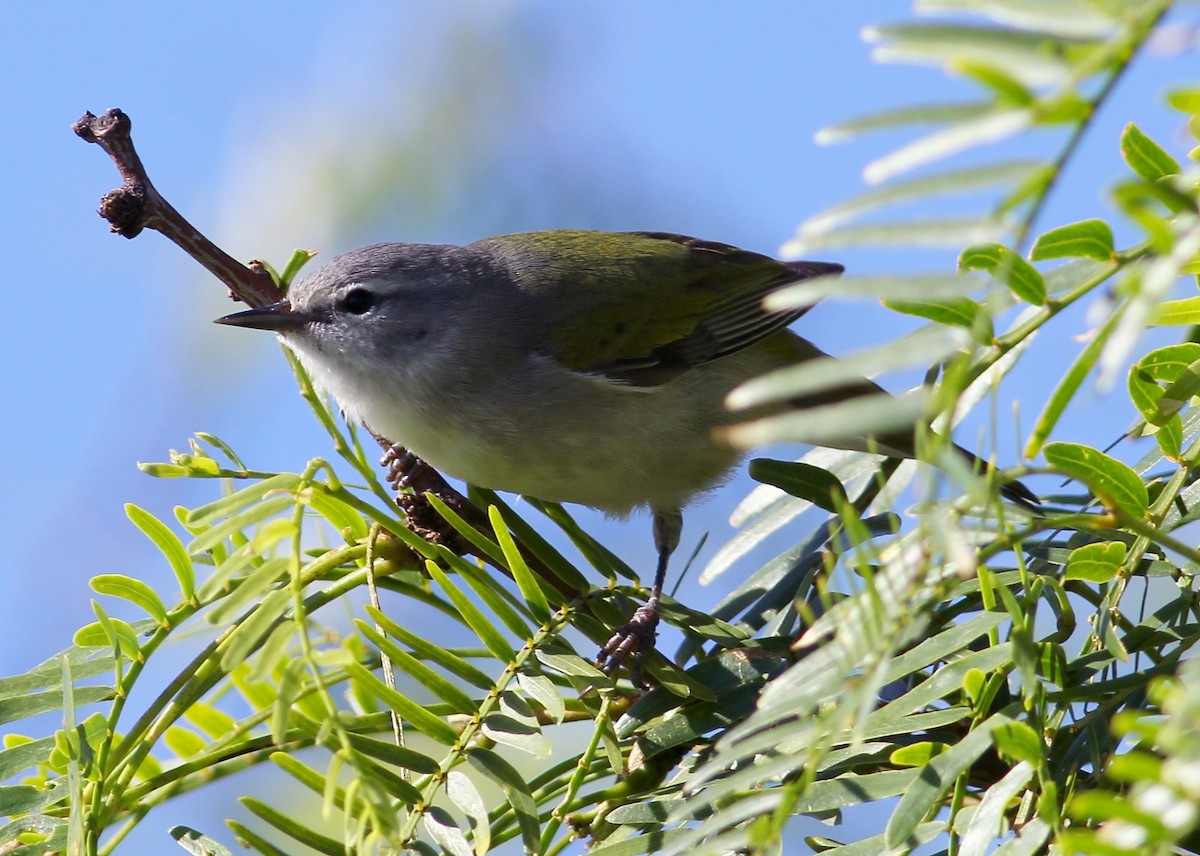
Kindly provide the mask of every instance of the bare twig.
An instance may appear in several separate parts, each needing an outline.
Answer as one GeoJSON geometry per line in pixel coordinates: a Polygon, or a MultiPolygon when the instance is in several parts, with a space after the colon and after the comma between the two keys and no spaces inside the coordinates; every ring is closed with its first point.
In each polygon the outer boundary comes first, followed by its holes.
{"type": "MultiPolygon", "coordinates": [[[[124,184],[102,197],[99,213],[109,222],[112,231],[129,239],[137,236],[145,227],[161,232],[230,288],[232,297],[257,308],[279,301],[283,296],[260,261],[243,266],[198,231],[161,196],[151,182],[130,138],[131,119],[116,107],[98,117],[87,111],[72,127],[76,134],[86,141],[100,145],[117,166],[124,184]]],[[[460,555],[471,555],[494,564],[492,558],[457,533],[430,504],[425,494],[434,493],[461,517],[483,533],[491,529],[487,513],[453,488],[434,468],[364,425],[384,450],[389,482],[397,491],[396,501],[412,530],[431,542],[443,544],[460,555]]],[[[525,561],[570,602],[585,593],[564,581],[531,553],[526,550],[525,561]]],[[[607,638],[607,632],[599,630],[592,633],[598,643],[607,638]]],[[[590,614],[591,606],[585,603],[582,608],[590,614]]]]}
{"type": "Polygon", "coordinates": [[[256,261],[244,266],[220,249],[196,229],[163,198],[152,184],[132,142],[130,118],[119,109],[115,108],[98,117],[87,111],[73,126],[74,132],[86,141],[100,145],[116,165],[123,179],[122,186],[107,193],[101,200],[99,214],[109,222],[112,231],[127,238],[136,237],[145,227],[158,231],[177,245],[229,287],[232,297],[257,308],[280,300],[283,296],[261,263],[256,261]]]}

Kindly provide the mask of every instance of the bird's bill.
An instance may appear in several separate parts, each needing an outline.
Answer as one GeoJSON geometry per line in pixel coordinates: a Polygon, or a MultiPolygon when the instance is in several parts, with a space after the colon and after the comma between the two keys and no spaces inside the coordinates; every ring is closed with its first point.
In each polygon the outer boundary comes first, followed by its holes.
{"type": "Polygon", "coordinates": [[[235,313],[216,319],[215,323],[232,326],[280,332],[289,332],[301,330],[311,319],[306,313],[293,310],[289,301],[285,299],[272,304],[235,313]]]}

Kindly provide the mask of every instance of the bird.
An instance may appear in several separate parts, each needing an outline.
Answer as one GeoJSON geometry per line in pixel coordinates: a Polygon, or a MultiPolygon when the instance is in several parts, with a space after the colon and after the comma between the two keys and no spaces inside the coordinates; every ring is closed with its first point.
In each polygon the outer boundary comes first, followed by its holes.
{"type": "MultiPolygon", "coordinates": [[[[346,251],[293,284],[285,300],[218,318],[217,323],[274,332],[349,418],[398,443],[441,472],[485,488],[588,506],[619,518],[641,509],[650,511],[657,561],[648,599],[602,650],[596,662],[611,674],[632,654],[636,664],[653,645],[669,558],[680,542],[684,508],[727,478],[744,454],[720,440],[720,431],[737,420],[724,403],[732,388],[774,369],[828,355],[789,328],[810,306],[771,312],[763,298],[789,284],[842,273],[842,264],[813,261],[784,261],[730,245],[671,233],[553,230],[502,235],[463,245],[380,243],[346,251]]],[[[836,446],[907,458],[916,457],[912,428],[875,436],[846,438],[836,446]]],[[[787,403],[791,407],[810,407],[884,392],[864,377],[787,403]]],[[[1017,480],[1000,486],[1005,497],[1028,508],[1037,505],[1037,497],[1017,480]]],[[[955,447],[980,470],[984,465],[968,451],[955,447]]]]}

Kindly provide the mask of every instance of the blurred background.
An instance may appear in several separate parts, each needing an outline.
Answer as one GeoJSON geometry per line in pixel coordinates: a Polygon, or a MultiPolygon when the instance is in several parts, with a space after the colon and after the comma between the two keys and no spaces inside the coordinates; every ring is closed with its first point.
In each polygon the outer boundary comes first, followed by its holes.
{"type": "MultiPolygon", "coordinates": [[[[906,139],[895,132],[825,149],[812,142],[818,128],[862,113],[903,104],[963,98],[969,91],[937,71],[872,64],[863,26],[906,18],[907,2],[632,3],[428,2],[394,3],[6,4],[1,11],[0,93],[6,119],[0,233],[6,263],[2,353],[5,417],[0,423],[4,491],[0,491],[0,675],[21,672],[67,646],[72,630],[92,620],[87,579],[119,571],[174,591],[169,568],[124,515],[131,501],[170,521],[174,505],[196,506],[216,496],[218,484],[155,480],[136,471],[135,462],[163,460],[199,429],[218,435],[256,469],[295,471],[332,448],[296,393],[290,372],[271,338],[209,323],[233,309],[223,287],[155,232],[130,241],[110,235],[94,209],[118,178],[103,152],[76,139],[69,126],[81,113],[119,106],[133,118],[135,141],[159,190],[189,219],[235,257],[283,264],[295,247],[321,251],[315,263],[356,245],[382,240],[460,243],[503,232],[562,227],[675,231],[775,254],[802,220],[861,189],[861,167],[906,139]]],[[[1195,41],[1183,24],[1128,76],[1100,117],[1043,217],[1042,228],[1109,213],[1103,190],[1123,169],[1116,140],[1125,121],[1135,121],[1181,159],[1189,146],[1179,116],[1162,107],[1161,89],[1195,67],[1195,41]]],[[[1005,386],[996,407],[999,460],[1016,461],[1012,401],[1027,428],[1092,320],[1076,313],[1050,326],[1005,386]]],[[[842,354],[894,336],[917,324],[875,305],[830,301],[801,322],[820,347],[842,354]]],[[[1082,394],[1054,437],[1105,446],[1132,421],[1132,408],[1119,392],[1082,394]]],[[[682,555],[708,532],[707,556],[732,533],[726,518],[752,484],[741,475],[688,516],[682,555]]],[[[653,555],[646,519],[614,522],[580,510],[578,517],[633,565],[649,572],[653,555]]],[[[953,254],[852,251],[832,255],[854,273],[949,268],[953,254]]],[[[163,848],[162,830],[181,822],[213,832],[237,806],[190,801],[154,813],[139,833],[163,848]]],[[[708,591],[685,591],[693,606],[715,602],[727,588],[722,578],[708,591]]],[[[987,407],[961,430],[972,444],[988,419],[987,407]]],[[[1043,153],[1054,140],[1032,140],[1043,153]]]]}

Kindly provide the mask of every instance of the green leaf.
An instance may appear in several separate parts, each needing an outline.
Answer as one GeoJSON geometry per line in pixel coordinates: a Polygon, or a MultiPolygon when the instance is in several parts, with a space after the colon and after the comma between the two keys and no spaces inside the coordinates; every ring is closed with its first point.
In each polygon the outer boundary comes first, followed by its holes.
{"type": "Polygon", "coordinates": [[[191,730],[176,726],[171,726],[167,730],[162,740],[172,752],[181,759],[187,759],[201,754],[210,743],[205,738],[191,730]]]}
{"type": "Polygon", "coordinates": [[[1030,253],[1031,260],[1036,261],[1058,258],[1084,257],[1104,261],[1110,261],[1114,255],[1114,238],[1110,227],[1105,221],[1098,219],[1089,219],[1053,229],[1044,233],[1037,238],[1030,253]]]}
{"type": "Polygon", "coordinates": [[[0,781],[7,781],[18,774],[38,765],[46,764],[55,746],[54,738],[49,737],[33,740],[26,739],[14,744],[13,735],[6,735],[6,748],[0,751],[0,781]]]}
{"type": "Polygon", "coordinates": [[[976,101],[908,106],[869,114],[842,122],[822,129],[815,134],[815,142],[819,145],[828,145],[842,142],[868,132],[918,124],[932,124],[937,125],[976,119],[992,110],[994,105],[989,101],[976,101]]]}
{"type": "Polygon", "coordinates": [[[133,503],[126,503],[125,508],[127,516],[158,548],[167,559],[179,583],[183,599],[188,601],[194,596],[195,588],[194,566],[181,540],[166,525],[151,514],[133,503]]]}
{"type": "Polygon", "coordinates": [[[958,326],[973,330],[981,325],[983,341],[991,341],[994,337],[990,316],[981,304],[967,297],[957,297],[944,300],[912,300],[885,298],[882,302],[888,308],[898,312],[923,318],[939,324],[958,326]]]}
{"type": "Polygon", "coordinates": [[[290,605],[292,594],[287,588],[270,591],[245,619],[234,627],[231,634],[225,637],[218,646],[221,656],[220,663],[222,668],[229,671],[235,668],[268,640],[290,605]]]}
{"type": "Polygon", "coordinates": [[[1117,19],[1104,13],[1101,4],[1079,0],[917,0],[915,7],[918,12],[926,14],[938,14],[966,12],[984,16],[998,23],[1024,31],[1040,33],[1062,39],[1107,39],[1113,37],[1119,23],[1117,19]]]}
{"type": "Polygon", "coordinates": [[[1039,735],[1026,723],[1019,721],[1010,721],[997,724],[992,730],[992,736],[997,749],[1003,757],[1016,761],[1024,761],[1039,767],[1045,764],[1047,751],[1044,743],[1039,735]]]}
{"type": "MultiPolygon", "coordinates": [[[[854,842],[817,851],[824,856],[878,856],[891,853],[885,843],[886,835],[881,833],[854,842]]],[[[940,820],[918,824],[909,837],[909,842],[914,848],[928,842],[946,833],[946,824],[940,820]]],[[[816,842],[816,837],[809,837],[804,840],[811,845],[816,842]]],[[[900,852],[910,852],[908,849],[900,852]]]]}
{"type": "Polygon", "coordinates": [[[318,253],[313,250],[304,250],[298,249],[293,252],[284,269],[278,278],[280,287],[286,291],[304,265],[318,253]]]}
{"type": "Polygon", "coordinates": [[[726,398],[727,408],[734,410],[748,409],[785,401],[795,407],[799,401],[813,394],[816,401],[804,401],[801,407],[836,404],[875,391],[862,383],[863,376],[911,367],[927,367],[961,354],[969,342],[960,330],[927,325],[896,340],[839,358],[828,357],[805,341],[794,342],[795,363],[751,379],[735,388],[726,398]]]}
{"type": "Polygon", "coordinates": [[[32,814],[41,811],[67,797],[69,792],[66,778],[50,780],[44,787],[36,787],[25,785],[17,785],[0,787],[0,816],[9,817],[32,814]]]}
{"type": "MultiPolygon", "coordinates": [[[[131,625],[121,619],[110,617],[98,601],[93,599],[91,603],[94,613],[98,617],[98,622],[110,645],[115,649],[119,649],[123,655],[133,661],[137,661],[141,659],[140,645],[138,639],[138,635],[131,625]]],[[[82,644],[77,637],[76,644],[82,644]]]]}
{"type": "Polygon", "coordinates": [[[964,675],[962,685],[964,694],[969,701],[972,707],[978,708],[982,696],[983,690],[987,683],[988,677],[986,672],[976,668],[972,668],[964,675]]]}
{"type": "Polygon", "coordinates": [[[481,856],[490,850],[491,832],[488,815],[488,810],[483,798],[468,776],[456,770],[447,773],[446,792],[448,797],[467,817],[471,825],[471,830],[474,843],[473,852],[481,856]]]}
{"type": "Polygon", "coordinates": [[[1037,420],[1027,442],[1024,452],[1025,457],[1031,458],[1037,455],[1073,397],[1098,360],[1105,345],[1120,321],[1121,314],[1115,311],[1106,320],[1060,380],[1037,420]]]}
{"type": "Polygon", "coordinates": [[[903,746],[889,754],[889,761],[896,766],[905,767],[924,767],[934,758],[945,752],[948,747],[947,743],[932,741],[924,741],[903,746]]]}
{"type": "Polygon", "coordinates": [[[533,555],[556,577],[571,591],[583,593],[590,589],[590,584],[586,577],[521,516],[513,512],[495,492],[472,486],[470,497],[481,507],[495,506],[499,509],[508,528],[518,542],[533,555]]]}
{"type": "Polygon", "coordinates": [[[134,604],[151,616],[158,623],[166,625],[166,608],[152,588],[144,582],[119,574],[104,574],[93,577],[90,582],[91,587],[99,594],[121,598],[134,604]]]}
{"type": "Polygon", "coordinates": [[[273,827],[299,842],[327,856],[345,856],[346,849],[342,842],[321,834],[301,824],[291,816],[283,813],[252,797],[242,797],[238,799],[246,809],[273,827]]]}
{"type": "Polygon", "coordinates": [[[510,746],[530,754],[537,758],[547,758],[551,752],[554,745],[543,734],[533,711],[523,699],[511,692],[507,692],[500,695],[500,710],[485,717],[481,726],[482,733],[490,739],[500,744],[510,746]]]}
{"type": "Polygon", "coordinates": [[[440,807],[433,806],[427,808],[422,817],[422,822],[425,829],[438,845],[443,853],[449,856],[473,856],[473,852],[464,832],[457,824],[451,814],[440,807]]]}
{"type": "Polygon", "coordinates": [[[1030,763],[1021,762],[1008,771],[1002,778],[988,789],[968,823],[961,840],[959,856],[984,856],[997,839],[1003,839],[1009,831],[1008,811],[1011,803],[1026,787],[1033,776],[1034,768],[1030,763]]]}
{"type": "Polygon", "coordinates": [[[1200,297],[1192,297],[1175,300],[1166,301],[1157,305],[1150,324],[1160,326],[1187,326],[1200,324],[1200,297]]]}
{"type": "Polygon", "coordinates": [[[512,663],[515,658],[515,652],[489,619],[484,615],[448,577],[434,561],[427,561],[426,567],[432,579],[446,594],[465,623],[496,658],[505,664],[512,663]]]}
{"type": "MultiPolygon", "coordinates": [[[[981,146],[993,144],[1020,134],[1036,123],[1039,118],[1034,110],[1028,108],[994,109],[985,114],[956,123],[910,143],[871,163],[863,170],[864,178],[870,184],[881,183],[895,176],[981,146]]],[[[976,240],[990,240],[994,237],[976,240]]]]}
{"type": "Polygon", "coordinates": [[[879,62],[934,62],[954,67],[964,60],[970,60],[973,64],[989,66],[1029,87],[1051,87],[1061,84],[1070,73],[1070,63],[1060,53],[1050,50],[1049,40],[1040,34],[1011,29],[950,23],[923,22],[867,27],[862,34],[865,41],[884,43],[872,51],[872,58],[879,62]]]}
{"type": "Polygon", "coordinates": [[[184,711],[184,717],[214,741],[222,738],[231,733],[237,726],[236,721],[228,714],[202,701],[195,701],[184,711]]]}
{"type": "Polygon", "coordinates": [[[478,712],[478,705],[462,690],[390,641],[372,626],[356,618],[355,623],[361,633],[377,645],[392,661],[398,672],[406,675],[424,686],[448,704],[457,713],[469,716],[474,715],[478,712]]]}
{"type": "Polygon", "coordinates": [[[540,828],[537,805],[531,794],[531,788],[516,769],[495,752],[479,747],[471,747],[466,750],[467,760],[474,768],[500,786],[516,816],[525,852],[542,852],[539,844],[540,828]]]}
{"type": "Polygon", "coordinates": [[[1178,175],[1181,171],[1180,164],[1132,122],[1126,125],[1120,140],[1121,153],[1130,168],[1143,179],[1152,182],[1169,175],[1178,175]]]}
{"type": "Polygon", "coordinates": [[[579,678],[586,681],[598,681],[602,683],[608,680],[603,672],[577,654],[554,654],[539,649],[535,652],[538,661],[547,667],[566,676],[579,678]]]}
{"type": "Polygon", "coordinates": [[[1011,720],[1006,714],[998,713],[976,727],[951,748],[935,758],[920,772],[920,776],[905,790],[888,822],[885,834],[888,848],[899,848],[907,846],[919,823],[924,820],[932,807],[953,785],[958,776],[969,768],[985,752],[992,746],[992,733],[997,726],[1011,720]]]}
{"type": "Polygon", "coordinates": [[[1128,386],[1131,399],[1145,420],[1152,425],[1163,425],[1182,408],[1183,404],[1200,388],[1200,344],[1187,342],[1157,349],[1144,356],[1129,369],[1128,386]],[[1169,398],[1160,383],[1167,383],[1172,392],[1169,398]],[[1181,379],[1186,380],[1182,387],[1175,388],[1175,383],[1181,379]]]}
{"type": "Polygon", "coordinates": [[[349,663],[346,668],[352,678],[358,681],[416,730],[447,746],[453,746],[458,741],[458,734],[450,725],[398,691],[390,687],[359,663],[349,663]]]}
{"type": "Polygon", "coordinates": [[[802,237],[826,232],[841,224],[883,207],[951,194],[965,193],[996,185],[1021,184],[1037,180],[1046,175],[1046,167],[1042,162],[1034,160],[1019,160],[945,171],[917,178],[894,182],[867,191],[824,210],[804,223],[798,233],[802,237]]]}
{"type": "Polygon", "coordinates": [[[507,564],[534,618],[544,625],[552,618],[552,612],[540,584],[529,568],[504,520],[500,510],[494,506],[488,506],[488,516],[498,543],[502,550],[507,564]]]}
{"type": "Polygon", "coordinates": [[[890,659],[883,679],[888,682],[901,680],[940,661],[949,661],[966,652],[971,642],[1001,625],[1007,618],[1002,612],[984,611],[931,637],[926,638],[909,650],[890,659]]]}
{"type": "Polygon", "coordinates": [[[276,847],[252,830],[235,820],[230,819],[225,822],[240,842],[244,842],[246,847],[252,848],[254,852],[263,856],[293,856],[287,852],[276,847]]]}
{"type": "Polygon", "coordinates": [[[1188,86],[1171,90],[1166,94],[1166,103],[1175,110],[1194,115],[1200,115],[1200,87],[1188,86]]]}
{"type": "Polygon", "coordinates": [[[253,526],[277,514],[293,507],[296,501],[294,496],[287,494],[266,499],[211,527],[195,538],[187,547],[189,553],[196,555],[204,552],[216,546],[235,533],[241,534],[253,526]]]}
{"type": "Polygon", "coordinates": [[[1046,286],[1041,274],[1019,255],[1003,245],[993,243],[974,245],[964,250],[959,259],[959,270],[983,270],[1005,285],[1020,299],[1033,305],[1043,305],[1046,299],[1046,286]]]}
{"type": "MultiPolygon", "coordinates": [[[[393,742],[375,739],[362,735],[350,733],[346,738],[354,750],[388,764],[401,767],[423,775],[431,775],[439,770],[438,762],[430,757],[407,747],[397,745],[393,742]]],[[[420,799],[419,791],[415,800],[420,799]]]]}
{"type": "Polygon", "coordinates": [[[1065,688],[1070,685],[1067,658],[1063,647],[1059,644],[1049,641],[1038,642],[1038,662],[1037,671],[1042,678],[1060,688],[1065,688]]]}
{"type": "Polygon", "coordinates": [[[522,690],[542,706],[545,710],[556,722],[561,724],[566,714],[566,706],[565,701],[552,681],[544,675],[521,672],[517,674],[517,681],[522,690]]]}
{"type": "Polygon", "coordinates": [[[472,685],[487,692],[492,690],[494,683],[489,676],[460,657],[430,642],[419,634],[408,630],[398,624],[384,613],[368,604],[365,609],[372,619],[390,636],[409,646],[417,657],[433,662],[472,685]]]}
{"type": "Polygon", "coordinates": [[[168,829],[168,834],[185,850],[193,856],[233,856],[233,852],[212,838],[186,826],[176,826],[168,829]]]}
{"type": "Polygon", "coordinates": [[[798,462],[785,462],[759,458],[751,461],[749,465],[749,475],[757,481],[775,486],[794,496],[807,500],[825,510],[836,513],[848,500],[844,487],[832,473],[814,466],[798,462]]]}
{"type": "MultiPolygon", "coordinates": [[[[282,557],[264,560],[255,567],[250,574],[242,578],[236,588],[220,601],[205,617],[210,624],[223,624],[233,619],[235,615],[256,602],[261,602],[274,587],[289,576],[290,559],[282,557]]],[[[215,574],[202,584],[199,591],[201,596],[206,600],[216,595],[219,589],[214,582],[223,578],[225,574],[215,574]]],[[[292,528],[290,521],[280,521],[287,523],[288,528],[292,528]]],[[[254,551],[248,550],[248,555],[254,555],[254,551]]]]}
{"type": "Polygon", "coordinates": [[[1172,460],[1177,461],[1181,459],[1183,438],[1182,420],[1176,415],[1169,419],[1154,432],[1155,439],[1163,453],[1163,455],[1172,460]]]}
{"type": "Polygon", "coordinates": [[[255,482],[240,490],[198,508],[188,511],[183,521],[186,526],[191,527],[209,524],[220,518],[232,515],[244,508],[257,502],[270,492],[276,490],[290,490],[299,483],[299,476],[291,473],[282,473],[261,481],[255,482]]]}
{"type": "Polygon", "coordinates": [[[589,856],[643,856],[643,854],[660,853],[669,845],[677,845],[680,839],[688,836],[689,830],[681,829],[670,829],[639,834],[629,838],[607,841],[586,851],[589,856]]]}
{"type": "Polygon", "coordinates": [[[911,428],[922,415],[925,408],[925,392],[917,392],[895,397],[884,393],[869,395],[836,404],[809,408],[802,411],[786,413],[732,426],[722,432],[722,438],[738,448],[751,448],[772,443],[792,441],[835,446],[851,438],[885,435],[891,431],[911,428]]]}
{"type": "Polygon", "coordinates": [[[999,240],[1009,230],[1009,223],[993,214],[976,217],[890,221],[841,226],[818,232],[801,232],[784,246],[784,252],[790,255],[840,249],[851,246],[956,248],[968,244],[999,240]]]}
{"type": "Polygon", "coordinates": [[[962,296],[978,289],[980,283],[973,278],[946,274],[929,275],[855,276],[833,279],[828,277],[785,287],[770,293],[764,300],[764,307],[769,311],[785,311],[808,307],[827,297],[849,298],[919,300],[946,300],[962,296]]]}
{"type": "Polygon", "coordinates": [[[1118,541],[1089,544],[1072,550],[1067,562],[1064,573],[1064,580],[1081,580],[1097,583],[1105,583],[1111,581],[1119,573],[1127,551],[1126,543],[1118,541]]]}
{"type": "Polygon", "coordinates": [[[1099,451],[1080,444],[1059,442],[1049,444],[1043,449],[1044,458],[1057,470],[1088,485],[1107,506],[1119,508],[1138,518],[1143,517],[1149,504],[1147,488],[1133,469],[1099,451]]]}

